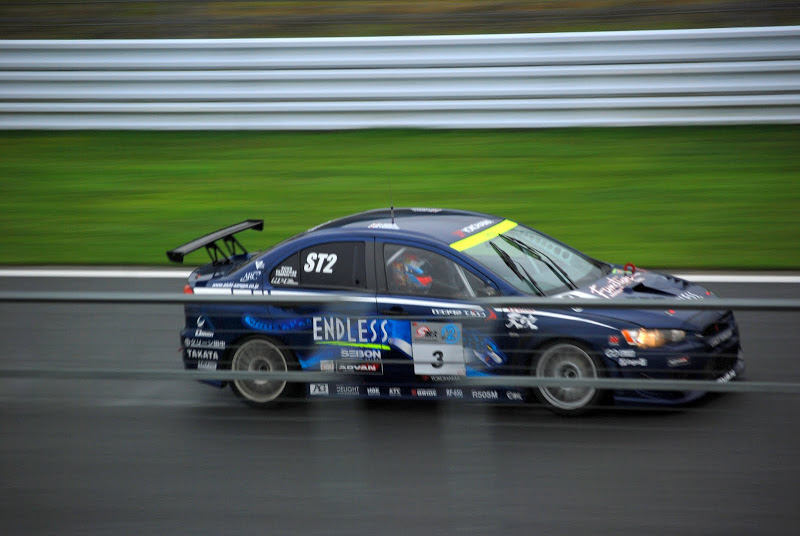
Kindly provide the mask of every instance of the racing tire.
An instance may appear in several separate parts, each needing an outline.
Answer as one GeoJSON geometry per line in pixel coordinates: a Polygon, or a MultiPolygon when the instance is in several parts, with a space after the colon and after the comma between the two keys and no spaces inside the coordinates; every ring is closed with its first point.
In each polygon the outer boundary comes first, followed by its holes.
{"type": "MultiPolygon", "coordinates": [[[[538,352],[538,356],[534,361],[531,367],[531,374],[536,377],[578,378],[595,379],[605,376],[605,371],[601,364],[589,349],[579,343],[571,341],[559,341],[546,346],[538,352]]],[[[551,411],[557,414],[567,416],[575,416],[584,414],[596,408],[608,393],[592,387],[535,387],[534,391],[537,398],[551,411]]]]}
{"type": "MultiPolygon", "coordinates": [[[[298,369],[297,363],[290,351],[276,341],[262,337],[251,337],[240,342],[231,359],[231,371],[272,371],[283,372],[298,369]]],[[[283,401],[296,393],[298,384],[294,384],[281,380],[250,380],[236,379],[229,384],[236,395],[249,405],[258,408],[265,408],[277,405],[277,401],[283,401]]]]}

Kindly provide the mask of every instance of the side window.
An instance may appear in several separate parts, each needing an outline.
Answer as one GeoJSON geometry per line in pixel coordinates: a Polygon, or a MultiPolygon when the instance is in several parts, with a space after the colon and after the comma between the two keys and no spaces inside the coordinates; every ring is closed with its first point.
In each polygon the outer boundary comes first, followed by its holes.
{"type": "Polygon", "coordinates": [[[495,295],[496,290],[451,260],[439,254],[425,249],[393,244],[384,244],[384,262],[388,292],[394,294],[426,296],[448,298],[464,298],[495,295]]]}
{"type": "Polygon", "coordinates": [[[295,287],[299,285],[299,264],[300,254],[296,253],[289,257],[279,264],[272,272],[270,276],[270,284],[277,287],[295,287]]]}
{"type": "Polygon", "coordinates": [[[337,242],[317,245],[304,249],[288,258],[277,266],[273,271],[270,277],[271,284],[275,286],[289,286],[303,288],[345,289],[366,289],[366,275],[365,246],[363,242],[337,242]]]}
{"type": "Polygon", "coordinates": [[[468,270],[459,268],[465,276],[468,285],[476,297],[489,297],[498,295],[498,291],[493,286],[479,278],[468,270]]]}

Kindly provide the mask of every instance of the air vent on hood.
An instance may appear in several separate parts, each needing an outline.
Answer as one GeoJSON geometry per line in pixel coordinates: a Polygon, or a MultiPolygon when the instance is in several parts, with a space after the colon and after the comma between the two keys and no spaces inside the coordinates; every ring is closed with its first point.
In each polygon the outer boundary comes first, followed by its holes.
{"type": "Polygon", "coordinates": [[[628,288],[632,291],[638,293],[644,293],[661,296],[674,296],[674,293],[664,291],[647,286],[643,282],[636,285],[628,288]]]}

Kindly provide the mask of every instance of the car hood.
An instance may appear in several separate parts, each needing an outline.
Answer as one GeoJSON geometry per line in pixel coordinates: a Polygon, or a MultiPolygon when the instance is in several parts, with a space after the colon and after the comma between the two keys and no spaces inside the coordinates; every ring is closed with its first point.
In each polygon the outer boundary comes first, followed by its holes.
{"type": "MultiPolygon", "coordinates": [[[[640,270],[631,273],[616,269],[605,277],[578,289],[559,295],[564,298],[609,299],[657,299],[699,300],[716,299],[715,295],[703,287],[670,275],[640,270]]],[[[699,330],[725,313],[725,311],[702,311],[687,309],[662,310],[654,309],[600,309],[590,308],[583,311],[593,317],[622,320],[644,327],[699,330]]]]}

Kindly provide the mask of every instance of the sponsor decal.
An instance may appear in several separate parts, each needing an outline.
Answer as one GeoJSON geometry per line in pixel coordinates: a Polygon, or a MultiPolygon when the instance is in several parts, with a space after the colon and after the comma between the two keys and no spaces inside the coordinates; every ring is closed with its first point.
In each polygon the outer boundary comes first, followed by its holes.
{"type": "Polygon", "coordinates": [[[410,209],[412,212],[427,213],[439,213],[443,209],[437,208],[414,207],[410,209]]]}
{"type": "Polygon", "coordinates": [[[674,367],[685,366],[690,364],[690,358],[687,356],[680,356],[682,357],[672,358],[667,361],[668,367],[674,367]]]}
{"type": "Polygon", "coordinates": [[[591,285],[589,288],[590,292],[604,298],[613,298],[622,293],[625,287],[644,281],[645,276],[639,273],[632,274],[616,275],[606,277],[604,286],[591,285]]]}
{"type": "Polygon", "coordinates": [[[325,396],[329,394],[328,384],[324,383],[312,383],[309,387],[310,394],[313,396],[325,396]]]}
{"type": "Polygon", "coordinates": [[[340,351],[340,358],[358,359],[370,361],[371,360],[375,361],[380,360],[382,356],[381,351],[376,349],[342,348],[340,351]]]}
{"type": "Polygon", "coordinates": [[[336,254],[330,253],[325,253],[311,252],[307,254],[306,261],[303,268],[305,272],[311,272],[329,274],[333,274],[333,268],[337,261],[338,257],[336,254]]]}
{"type": "Polygon", "coordinates": [[[213,326],[208,318],[202,315],[197,317],[196,324],[195,337],[213,337],[214,335],[213,326]]]}
{"type": "Polygon", "coordinates": [[[389,396],[402,396],[401,391],[401,389],[396,387],[390,387],[388,392],[389,396]]]}
{"type": "Polygon", "coordinates": [[[261,276],[262,273],[259,269],[254,271],[248,272],[241,277],[239,281],[242,283],[257,281],[261,276]]]}
{"type": "Polygon", "coordinates": [[[273,285],[297,286],[299,284],[297,280],[297,270],[291,266],[284,265],[276,268],[269,282],[273,285]]]}
{"type": "Polygon", "coordinates": [[[372,374],[383,375],[383,370],[382,363],[373,361],[367,361],[363,362],[357,361],[348,361],[342,360],[335,362],[335,371],[338,373],[361,374],[372,374]]]}
{"type": "Polygon", "coordinates": [[[458,316],[478,318],[487,318],[487,314],[484,310],[468,309],[444,309],[434,308],[430,310],[432,315],[439,316],[458,316]]]}
{"type": "Polygon", "coordinates": [[[256,269],[259,270],[263,270],[264,266],[264,261],[262,260],[256,260],[255,263],[256,269]]]}
{"type": "Polygon", "coordinates": [[[289,278],[285,277],[273,277],[270,281],[271,284],[277,286],[283,285],[284,286],[296,286],[300,284],[294,279],[289,278]]]}
{"type": "Polygon", "coordinates": [[[508,308],[495,308],[494,310],[498,312],[507,313],[533,314],[537,313],[536,309],[528,308],[510,307],[508,308]]]}
{"type": "Polygon", "coordinates": [[[312,323],[310,318],[296,318],[277,320],[261,319],[248,314],[243,316],[243,323],[250,328],[261,331],[270,332],[291,332],[302,331],[311,327],[312,323]]]}
{"type": "Polygon", "coordinates": [[[632,358],[634,359],[626,358],[619,358],[618,363],[620,367],[633,366],[643,367],[647,367],[648,363],[647,359],[643,358],[632,358]]]}
{"type": "Polygon", "coordinates": [[[721,383],[725,383],[730,381],[734,379],[737,375],[737,374],[735,370],[731,370],[719,378],[717,378],[716,382],[721,383]]]}
{"type": "Polygon", "coordinates": [[[334,362],[333,360],[321,360],[320,363],[320,370],[323,371],[335,371],[335,367],[334,362]]]}
{"type": "Polygon", "coordinates": [[[681,300],[700,300],[704,299],[703,297],[699,295],[689,291],[685,291],[680,294],[676,296],[676,299],[681,300]]]}
{"type": "Polygon", "coordinates": [[[616,335],[609,335],[608,338],[608,343],[609,345],[618,346],[620,343],[620,337],[616,335]]]}
{"type": "Polygon", "coordinates": [[[226,346],[225,341],[219,340],[213,340],[189,338],[184,338],[184,346],[186,347],[209,348],[213,349],[224,350],[226,346]]]}
{"type": "Polygon", "coordinates": [[[448,398],[463,398],[463,390],[461,389],[453,389],[447,388],[449,389],[445,389],[445,393],[448,398]]]}
{"type": "Polygon", "coordinates": [[[610,358],[617,358],[621,357],[630,358],[635,358],[636,354],[635,350],[627,349],[605,349],[605,355],[610,358]]]}
{"type": "Polygon", "coordinates": [[[416,388],[411,390],[412,396],[423,397],[437,397],[437,390],[432,388],[416,388]]]}
{"type": "Polygon", "coordinates": [[[452,233],[453,234],[462,238],[479,230],[491,226],[496,222],[493,220],[488,219],[484,219],[466,226],[452,233]]]}
{"type": "Polygon", "coordinates": [[[427,325],[419,325],[415,322],[411,324],[415,329],[416,338],[425,338],[436,339],[438,336],[438,332],[430,329],[427,325]]]}
{"type": "Polygon", "coordinates": [[[378,387],[367,387],[367,395],[372,396],[380,396],[380,388],[378,387]]]}
{"type": "Polygon", "coordinates": [[[369,224],[368,228],[373,229],[381,229],[398,230],[400,229],[398,225],[394,223],[389,223],[376,222],[369,224]]]}
{"type": "Polygon", "coordinates": [[[188,358],[193,359],[212,360],[216,361],[220,359],[217,351],[213,350],[189,348],[185,350],[188,358]]]}
{"type": "Polygon", "coordinates": [[[277,268],[274,273],[274,276],[278,277],[293,278],[297,278],[297,271],[292,266],[288,266],[284,265],[277,268]]]}
{"type": "Polygon", "coordinates": [[[252,290],[259,289],[260,287],[260,283],[234,283],[232,287],[234,289],[252,290]]]}
{"type": "Polygon", "coordinates": [[[498,392],[493,390],[472,390],[472,398],[475,399],[496,400],[500,398],[499,397],[498,392]]]}
{"type": "Polygon", "coordinates": [[[197,369],[200,370],[216,370],[217,368],[217,363],[213,361],[199,361],[197,364],[197,369]]]}
{"type": "Polygon", "coordinates": [[[527,330],[538,330],[539,328],[536,324],[537,318],[531,314],[513,313],[507,313],[507,320],[505,326],[510,329],[527,330]]]}
{"type": "Polygon", "coordinates": [[[711,347],[715,347],[728,340],[733,336],[733,328],[729,328],[710,338],[707,342],[711,347]]]}
{"type": "MultiPolygon", "coordinates": [[[[313,331],[313,340],[317,342],[324,341],[358,343],[386,343],[390,337],[387,328],[388,320],[355,318],[313,317],[312,321],[313,331]]],[[[379,349],[389,350],[388,347],[379,349]]]]}
{"type": "Polygon", "coordinates": [[[464,374],[460,375],[438,375],[424,376],[431,381],[458,381],[462,379],[466,374],[466,370],[464,370],[464,374]]]}
{"type": "Polygon", "coordinates": [[[516,391],[508,391],[507,390],[506,395],[509,400],[516,401],[523,401],[523,397],[521,393],[516,391]]]}
{"type": "Polygon", "coordinates": [[[360,394],[360,387],[351,385],[336,385],[336,393],[339,395],[355,396],[360,394]]]}
{"type": "Polygon", "coordinates": [[[257,282],[253,283],[254,282],[215,282],[211,284],[212,288],[240,289],[248,290],[259,289],[261,285],[257,282]]]}
{"type": "Polygon", "coordinates": [[[429,342],[433,343],[442,342],[446,344],[457,344],[461,339],[460,326],[450,323],[446,324],[436,323],[423,324],[416,322],[412,322],[412,330],[414,334],[414,342],[429,342]]]}

